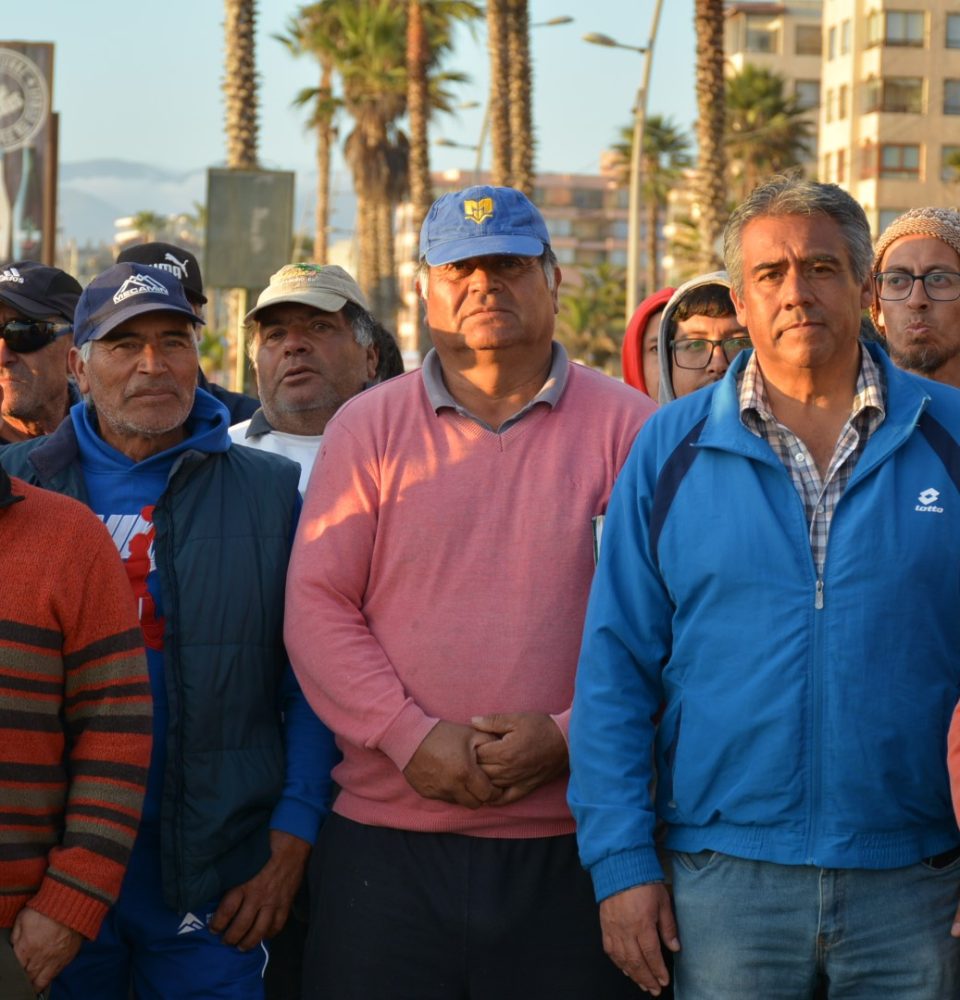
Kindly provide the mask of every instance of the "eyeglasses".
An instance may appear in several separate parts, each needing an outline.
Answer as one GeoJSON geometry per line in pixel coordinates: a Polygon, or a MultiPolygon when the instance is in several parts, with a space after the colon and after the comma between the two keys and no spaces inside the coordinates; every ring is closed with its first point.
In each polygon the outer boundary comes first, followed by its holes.
{"type": "Polygon", "coordinates": [[[717,347],[721,349],[728,364],[740,353],[753,347],[749,337],[743,336],[718,340],[704,339],[684,339],[671,341],[671,345],[674,359],[679,367],[689,369],[702,369],[708,366],[717,347]]]}
{"type": "Polygon", "coordinates": [[[72,325],[33,320],[12,320],[0,325],[0,335],[6,342],[8,348],[18,354],[31,353],[41,349],[72,330],[72,325]]]}
{"type": "Polygon", "coordinates": [[[900,301],[909,298],[912,293],[915,282],[920,281],[928,298],[934,301],[952,301],[960,298],[960,272],[936,271],[921,275],[916,275],[899,271],[888,271],[874,274],[879,298],[886,301],[900,301]]]}

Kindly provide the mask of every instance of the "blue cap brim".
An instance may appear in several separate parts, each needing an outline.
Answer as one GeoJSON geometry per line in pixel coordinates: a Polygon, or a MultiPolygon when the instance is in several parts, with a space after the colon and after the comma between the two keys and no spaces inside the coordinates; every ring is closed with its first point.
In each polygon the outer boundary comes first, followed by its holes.
{"type": "Polygon", "coordinates": [[[80,344],[90,341],[98,340],[126,321],[136,316],[152,312],[170,312],[186,316],[196,324],[202,324],[206,322],[192,310],[175,304],[153,301],[134,303],[120,309],[101,322],[96,328],[94,332],[81,339],[80,344]]]}
{"type": "Polygon", "coordinates": [[[447,242],[432,246],[425,254],[425,259],[430,266],[437,266],[479,256],[505,254],[529,257],[542,255],[546,247],[542,241],[534,237],[519,235],[504,235],[480,235],[447,242]]]}

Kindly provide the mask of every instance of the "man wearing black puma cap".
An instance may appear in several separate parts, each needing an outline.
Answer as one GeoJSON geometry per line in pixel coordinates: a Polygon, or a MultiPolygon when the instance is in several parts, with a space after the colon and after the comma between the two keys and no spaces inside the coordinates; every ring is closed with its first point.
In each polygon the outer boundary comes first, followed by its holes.
{"type": "Polygon", "coordinates": [[[67,358],[72,342],[72,326],[75,306],[82,288],[73,277],[60,269],[25,260],[0,266],[0,388],[3,398],[0,408],[0,445],[33,438],[53,431],[63,419],[71,405],[80,400],[75,385],[68,378],[67,358]]]}

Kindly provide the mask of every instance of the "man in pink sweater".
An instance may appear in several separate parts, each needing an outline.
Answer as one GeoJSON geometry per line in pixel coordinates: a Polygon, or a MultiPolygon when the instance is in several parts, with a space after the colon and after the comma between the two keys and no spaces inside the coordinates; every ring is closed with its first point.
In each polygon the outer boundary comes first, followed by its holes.
{"type": "Polygon", "coordinates": [[[319,463],[307,493],[289,573],[285,638],[297,675],[311,705],[336,734],[344,759],[333,774],[341,790],[316,849],[311,874],[312,911],[304,996],[321,998],[538,998],[635,996],[635,987],[604,958],[590,885],[578,863],[566,793],[568,768],[566,735],[585,605],[593,570],[592,519],[603,514],[615,477],[653,404],[648,398],[598,373],[571,363],[553,337],[560,273],[542,216],[524,195],[510,188],[477,187],[439,198],[423,223],[418,284],[435,347],[421,368],[349,400],[326,427],[319,463]]]}

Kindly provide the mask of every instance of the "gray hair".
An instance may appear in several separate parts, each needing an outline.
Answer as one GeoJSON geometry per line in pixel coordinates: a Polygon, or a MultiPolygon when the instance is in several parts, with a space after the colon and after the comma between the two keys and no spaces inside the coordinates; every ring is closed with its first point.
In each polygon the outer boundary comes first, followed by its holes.
{"type": "MultiPolygon", "coordinates": [[[[551,247],[546,245],[544,251],[538,259],[543,270],[549,291],[553,292],[556,284],[555,275],[555,270],[559,265],[557,258],[551,247]]],[[[416,280],[419,284],[421,297],[426,299],[429,283],[429,275],[431,267],[427,262],[425,257],[421,257],[418,263],[416,275],[416,280]]]]}
{"type": "MultiPolygon", "coordinates": [[[[355,341],[358,345],[365,348],[371,346],[377,341],[378,331],[378,322],[369,311],[355,303],[348,300],[340,310],[352,329],[355,341]]],[[[260,325],[258,320],[254,318],[245,325],[247,354],[251,363],[256,367],[257,333],[260,325]]]]}
{"type": "Polygon", "coordinates": [[[746,226],[756,218],[796,215],[807,216],[823,214],[837,222],[847,251],[850,266],[857,283],[865,282],[870,274],[873,255],[870,227],[862,207],[852,196],[837,185],[811,181],[797,174],[775,176],[755,189],[732,214],[725,228],[723,237],[724,259],[734,290],[741,295],[743,290],[742,234],[746,226]]]}

